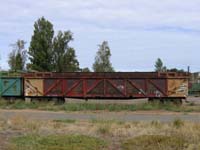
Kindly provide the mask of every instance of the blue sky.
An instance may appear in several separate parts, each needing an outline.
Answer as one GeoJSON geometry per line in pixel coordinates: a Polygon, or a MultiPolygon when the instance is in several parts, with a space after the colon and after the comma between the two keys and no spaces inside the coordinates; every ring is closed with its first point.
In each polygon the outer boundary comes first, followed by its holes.
{"type": "MultiPolygon", "coordinates": [[[[154,70],[154,62],[159,56],[168,68],[172,68],[176,67],[186,69],[189,65],[192,71],[200,71],[200,62],[199,58],[200,52],[200,0],[141,0],[66,0],[7,0],[5,1],[1,0],[0,11],[0,46],[1,68],[8,69],[7,61],[8,55],[11,50],[10,44],[15,43],[17,39],[22,39],[29,43],[33,33],[33,24],[39,17],[43,16],[54,24],[54,31],[63,30],[71,30],[74,35],[74,40],[71,44],[75,49],[81,67],[87,67],[91,68],[99,44],[104,40],[108,41],[112,54],[111,60],[114,67],[117,71],[150,71],[154,70]]],[[[28,50],[29,44],[25,45],[28,50]]]]}

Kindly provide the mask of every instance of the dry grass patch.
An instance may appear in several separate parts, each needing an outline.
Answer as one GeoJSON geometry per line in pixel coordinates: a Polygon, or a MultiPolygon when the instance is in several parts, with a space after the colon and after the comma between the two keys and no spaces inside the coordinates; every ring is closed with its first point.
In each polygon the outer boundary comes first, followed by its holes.
{"type": "MultiPolygon", "coordinates": [[[[44,137],[48,137],[52,138],[52,135],[60,135],[64,137],[67,135],[82,135],[87,137],[91,137],[95,139],[102,139],[108,142],[108,145],[112,145],[108,148],[117,150],[123,148],[122,150],[136,149],[137,150],[145,150],[145,143],[148,143],[149,148],[148,150],[154,149],[159,150],[164,149],[171,150],[173,146],[175,150],[199,150],[200,132],[200,123],[188,122],[178,119],[168,123],[163,123],[158,121],[146,122],[121,122],[113,120],[96,120],[84,121],[72,120],[64,119],[66,120],[42,121],[38,121],[30,120],[21,116],[16,116],[0,124],[4,130],[15,131],[19,131],[23,134],[22,138],[18,143],[28,142],[23,137],[32,138],[37,143],[37,139],[34,139],[36,135],[45,141],[44,137]],[[144,147],[141,146],[144,145],[144,147]]],[[[11,146],[13,143],[15,147],[16,145],[15,140],[11,140],[11,146]]],[[[15,138],[17,142],[19,138],[15,138]]],[[[53,141],[57,141],[54,138],[53,141]]],[[[30,145],[30,139],[29,143],[30,145]]]]}
{"type": "Polygon", "coordinates": [[[25,132],[38,132],[40,128],[40,127],[44,125],[45,124],[41,122],[28,119],[26,117],[22,116],[15,116],[7,120],[5,125],[4,126],[4,127],[9,129],[12,130],[21,130],[25,132]]]}
{"type": "Polygon", "coordinates": [[[122,146],[123,150],[183,150],[185,149],[187,145],[186,146],[187,141],[183,138],[185,137],[170,136],[158,135],[142,135],[128,140],[123,143],[122,146]]]}
{"type": "Polygon", "coordinates": [[[97,129],[97,133],[104,134],[102,135],[106,135],[110,134],[110,127],[111,129],[110,125],[100,125],[97,129]]]}

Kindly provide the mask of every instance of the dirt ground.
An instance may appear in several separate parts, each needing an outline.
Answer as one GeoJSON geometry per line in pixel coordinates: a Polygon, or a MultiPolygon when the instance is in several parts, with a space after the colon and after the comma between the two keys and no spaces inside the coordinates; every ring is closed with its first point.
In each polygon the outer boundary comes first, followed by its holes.
{"type": "Polygon", "coordinates": [[[163,111],[146,111],[126,112],[108,112],[98,111],[88,112],[90,111],[82,112],[54,112],[34,110],[0,110],[0,117],[4,119],[8,119],[17,116],[23,116],[23,117],[35,120],[48,120],[68,119],[79,120],[89,120],[93,119],[108,120],[129,121],[153,121],[168,122],[173,121],[173,120],[178,118],[183,120],[196,122],[200,122],[200,113],[179,113],[163,111]]]}
{"type": "MultiPolygon", "coordinates": [[[[28,120],[39,121],[47,122],[55,120],[60,120],[69,119],[82,121],[97,120],[112,120],[130,122],[149,122],[153,121],[166,122],[170,122],[175,120],[176,119],[180,119],[189,122],[196,122],[200,123],[200,113],[183,113],[164,111],[146,111],[124,112],[126,111],[119,112],[97,111],[72,112],[54,112],[50,111],[30,110],[6,110],[0,109],[0,120],[4,120],[9,126],[9,120],[13,120],[13,118],[24,118],[28,120]]],[[[18,131],[17,127],[15,130],[8,128],[6,130],[2,129],[0,131],[0,150],[7,150],[5,148],[8,143],[8,142],[11,137],[15,137],[21,135],[25,131],[18,131]]],[[[142,99],[138,100],[118,100],[117,103],[126,103],[130,104],[143,103],[147,101],[147,99],[142,99]]],[[[193,97],[189,97],[188,101],[198,105],[200,104],[200,98],[193,97]]],[[[88,102],[95,103],[93,102],[102,103],[113,103],[113,100],[104,101],[100,100],[92,100],[88,102]]],[[[112,146],[112,149],[119,149],[119,145],[114,142],[114,146],[112,146]]],[[[68,102],[74,102],[81,101],[79,100],[70,99],[68,102]]],[[[16,122],[18,122],[18,119],[16,119],[16,122]]],[[[0,123],[4,124],[5,123],[1,122],[0,123]]]]}
{"type": "MultiPolygon", "coordinates": [[[[199,139],[199,134],[200,124],[189,121],[182,121],[178,119],[171,122],[148,121],[141,121],[137,122],[133,121],[124,122],[122,121],[110,120],[106,121],[101,118],[97,118],[90,120],[88,119],[75,121],[65,116],[62,118],[57,117],[64,115],[64,112],[50,112],[30,110],[12,110],[13,115],[7,116],[8,111],[2,110],[0,112],[2,117],[7,117],[5,118],[0,118],[0,150],[10,150],[9,147],[11,143],[11,138],[26,135],[35,135],[35,134],[44,136],[51,135],[63,135],[77,134],[100,138],[108,142],[109,144],[107,150],[122,150],[121,145],[123,141],[132,138],[144,135],[163,135],[175,137],[184,136],[190,142],[192,137],[194,143],[198,143],[199,139]],[[67,122],[58,122],[54,120],[62,121],[62,120],[67,122]],[[39,116],[44,116],[41,118],[37,117],[39,116]]],[[[145,117],[152,118],[152,116],[157,115],[158,112],[153,111],[148,114],[145,112],[125,113],[127,112],[119,113],[111,113],[105,112],[104,116],[109,114],[110,115],[119,117],[120,114],[123,117],[130,115],[134,116],[139,115],[144,115],[145,117]]],[[[161,117],[178,115],[182,115],[178,113],[164,112],[159,112],[161,117]]],[[[65,115],[76,115],[81,113],[79,112],[75,113],[65,113],[65,115]]],[[[84,116],[88,116],[89,112],[85,112],[87,113],[83,113],[84,116]]],[[[192,113],[189,117],[193,115],[200,115],[192,113]]],[[[148,120],[147,118],[141,118],[139,119],[148,120]]],[[[93,112],[93,114],[98,114],[98,112],[93,112]]]]}

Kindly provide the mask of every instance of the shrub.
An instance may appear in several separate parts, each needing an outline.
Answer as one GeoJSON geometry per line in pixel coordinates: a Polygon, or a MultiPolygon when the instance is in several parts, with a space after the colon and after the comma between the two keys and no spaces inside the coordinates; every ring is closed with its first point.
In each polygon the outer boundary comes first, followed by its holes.
{"type": "Polygon", "coordinates": [[[184,121],[178,118],[173,121],[173,125],[175,128],[179,128],[183,126],[184,126],[184,121]]]}

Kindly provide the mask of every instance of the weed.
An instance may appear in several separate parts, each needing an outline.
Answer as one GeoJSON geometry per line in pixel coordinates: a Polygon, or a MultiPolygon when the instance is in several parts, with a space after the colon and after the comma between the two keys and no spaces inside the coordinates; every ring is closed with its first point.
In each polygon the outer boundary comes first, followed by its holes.
{"type": "Polygon", "coordinates": [[[69,123],[75,123],[77,121],[73,119],[65,119],[63,120],[54,120],[54,122],[69,123]]]}
{"type": "Polygon", "coordinates": [[[161,128],[162,126],[162,124],[158,121],[153,120],[152,122],[151,120],[151,125],[157,128],[161,128]]]}
{"type": "Polygon", "coordinates": [[[110,125],[106,124],[104,125],[100,125],[97,130],[97,134],[98,133],[105,135],[108,135],[110,132],[110,125]]]}
{"type": "Polygon", "coordinates": [[[178,118],[173,121],[173,125],[175,128],[179,128],[183,126],[184,126],[184,121],[178,118]]]}
{"type": "Polygon", "coordinates": [[[104,120],[92,119],[91,122],[97,124],[116,124],[121,125],[125,123],[124,121],[112,120],[104,120]]]}

